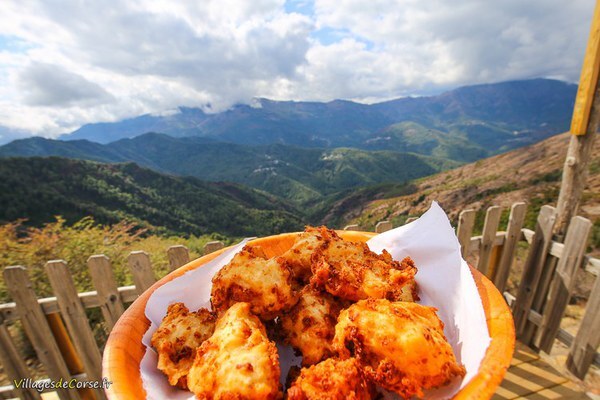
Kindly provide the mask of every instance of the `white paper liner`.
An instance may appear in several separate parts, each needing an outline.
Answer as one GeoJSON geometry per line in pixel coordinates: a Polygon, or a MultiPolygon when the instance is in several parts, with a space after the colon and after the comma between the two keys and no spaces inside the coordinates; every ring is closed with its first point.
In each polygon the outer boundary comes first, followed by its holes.
{"type": "MultiPolygon", "coordinates": [[[[459,243],[446,215],[437,203],[433,202],[431,208],[418,219],[411,223],[376,236],[367,242],[372,251],[379,253],[385,248],[397,261],[409,255],[414,261],[418,269],[416,277],[419,289],[420,304],[437,307],[439,316],[445,325],[444,332],[459,362],[463,363],[467,372],[465,378],[443,388],[426,393],[426,399],[441,399],[450,398],[476,375],[490,341],[484,310],[474,281],[466,262],[461,258],[459,243]]],[[[157,369],[157,355],[150,345],[151,336],[160,324],[170,304],[182,301],[191,311],[203,307],[210,308],[211,279],[218,270],[230,261],[249,239],[248,238],[200,268],[186,273],[158,288],[149,298],[144,314],[152,322],[142,341],[147,350],[139,366],[147,399],[160,400],[168,399],[193,400],[194,394],[170,386],[164,374],[157,369]]],[[[290,347],[278,344],[283,383],[290,365],[299,365],[301,359],[294,356],[290,347]]],[[[398,397],[388,394],[389,399],[398,397]]]]}

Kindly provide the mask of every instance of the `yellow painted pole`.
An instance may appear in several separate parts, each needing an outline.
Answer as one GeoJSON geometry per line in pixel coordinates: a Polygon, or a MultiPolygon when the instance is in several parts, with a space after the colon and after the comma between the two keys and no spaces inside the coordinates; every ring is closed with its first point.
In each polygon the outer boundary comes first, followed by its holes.
{"type": "Polygon", "coordinates": [[[574,108],[570,132],[574,135],[585,135],[588,130],[589,119],[593,101],[596,90],[600,68],[600,1],[597,0],[593,16],[590,33],[580,77],[578,91],[574,108]]]}
{"type": "Polygon", "coordinates": [[[593,16],[588,44],[584,59],[578,91],[572,118],[571,135],[569,146],[564,164],[560,191],[557,206],[557,218],[554,229],[555,239],[561,240],[566,231],[571,218],[576,215],[580,200],[587,181],[588,166],[600,120],[600,88],[597,83],[600,70],[600,0],[597,0],[593,16]]]}

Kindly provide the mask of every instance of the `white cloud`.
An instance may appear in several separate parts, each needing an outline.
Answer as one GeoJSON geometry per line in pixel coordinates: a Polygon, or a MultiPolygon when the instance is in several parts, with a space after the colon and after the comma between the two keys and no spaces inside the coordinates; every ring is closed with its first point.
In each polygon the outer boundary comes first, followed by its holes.
{"type": "MultiPolygon", "coordinates": [[[[592,0],[574,0],[567,3],[562,1],[536,0],[531,1],[509,0],[494,2],[475,0],[447,1],[411,1],[377,0],[365,8],[360,0],[316,0],[317,25],[350,30],[352,34],[377,44],[374,53],[402,62],[403,67],[399,72],[403,77],[394,81],[397,89],[415,90],[432,84],[441,88],[465,84],[544,76],[549,76],[573,81],[579,79],[579,69],[586,43],[594,4],[592,0]]],[[[385,80],[392,76],[382,70],[385,64],[372,66],[372,74],[376,79],[385,80]]]]}
{"type": "Polygon", "coordinates": [[[113,96],[97,84],[89,81],[82,76],[68,71],[59,66],[42,63],[33,63],[21,71],[18,78],[18,87],[22,94],[22,100],[25,105],[40,106],[67,106],[77,105],[85,107],[90,107],[110,102],[114,100],[113,96]]]}
{"type": "Polygon", "coordinates": [[[127,2],[59,1],[28,1],[6,0],[0,8],[0,125],[50,136],[70,131],[85,123],[116,120],[149,112],[159,112],[181,106],[210,106],[216,111],[259,97],[299,100],[359,99],[373,101],[413,94],[435,93],[458,85],[535,77],[550,77],[574,81],[578,79],[594,4],[594,0],[545,0],[492,2],[484,0],[431,1],[411,0],[315,0],[312,6],[302,1],[291,6],[282,0],[225,0],[195,1],[139,0],[127,2]],[[18,51],[2,45],[2,37],[19,39],[18,51]]]}

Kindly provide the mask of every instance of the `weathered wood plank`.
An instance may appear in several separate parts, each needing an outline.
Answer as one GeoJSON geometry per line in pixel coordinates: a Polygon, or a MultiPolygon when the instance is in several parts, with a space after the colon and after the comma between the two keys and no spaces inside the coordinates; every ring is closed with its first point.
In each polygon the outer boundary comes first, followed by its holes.
{"type": "Polygon", "coordinates": [[[478,270],[489,278],[490,264],[490,259],[495,238],[499,223],[502,210],[501,207],[496,206],[492,206],[487,209],[482,235],[482,239],[479,254],[479,259],[477,267],[478,270]]]}
{"type": "Polygon", "coordinates": [[[378,233],[382,233],[390,230],[393,229],[393,226],[391,222],[386,220],[385,220],[377,223],[375,227],[375,232],[378,233]]]}
{"type": "MultiPolygon", "coordinates": [[[[567,346],[571,346],[574,341],[574,336],[564,329],[560,328],[558,333],[556,339],[567,346]]],[[[528,321],[534,323],[532,324],[539,325],[541,322],[542,316],[537,312],[531,309],[528,315],[528,321]]],[[[509,306],[514,305],[515,297],[508,292],[504,292],[503,295],[509,306]]],[[[596,352],[593,358],[593,364],[600,367],[600,353],[596,352]]]]}
{"type": "Polygon", "coordinates": [[[584,266],[583,267],[585,271],[590,273],[594,275],[595,276],[600,276],[600,259],[594,258],[588,255],[586,255],[583,262],[584,266]]]}
{"type": "MultiPolygon", "coordinates": [[[[65,260],[54,260],[46,263],[45,269],[54,292],[64,321],[74,345],[80,358],[86,373],[90,379],[100,381],[102,377],[101,355],[97,345],[82,303],[77,294],[77,290],[67,266],[65,260]]],[[[105,393],[101,390],[96,390],[95,394],[97,398],[106,399],[105,393]]]]}
{"type": "Polygon", "coordinates": [[[597,311],[600,309],[600,278],[596,278],[596,280],[589,299],[586,306],[586,311],[580,325],[579,329],[571,346],[567,360],[567,369],[580,379],[584,378],[591,364],[597,356],[596,350],[600,344],[600,312],[597,311]]]}
{"type": "MultiPolygon", "coordinates": [[[[0,319],[9,322],[15,321],[19,319],[19,315],[14,302],[0,304],[0,319]]],[[[89,308],[100,307],[101,304],[96,291],[86,292],[78,293],[78,296],[81,300],[85,308],[89,308]]],[[[38,303],[45,314],[51,314],[59,312],[59,307],[56,297],[51,297],[47,298],[38,299],[38,303]]],[[[135,286],[130,286],[119,287],[119,292],[122,302],[127,303],[133,302],[139,296],[135,286]]]]}
{"type": "Polygon", "coordinates": [[[513,313],[515,324],[515,328],[518,336],[522,334],[525,328],[527,321],[527,316],[532,305],[534,295],[536,291],[542,272],[542,267],[544,266],[551,240],[552,230],[555,221],[556,213],[556,208],[546,205],[541,208],[537,221],[535,232],[524,267],[522,276],[515,302],[513,306],[513,313]]]}
{"type": "Polygon", "coordinates": [[[203,246],[203,250],[205,255],[221,249],[224,248],[224,243],[220,241],[210,241],[212,242],[208,242],[203,246]]]}
{"type": "Polygon", "coordinates": [[[357,231],[361,230],[360,229],[359,225],[355,224],[351,224],[344,227],[343,230],[357,231]]]}
{"type": "Polygon", "coordinates": [[[459,243],[461,247],[461,253],[464,260],[467,255],[469,248],[471,238],[476,215],[476,211],[472,209],[468,209],[462,211],[459,215],[458,225],[457,232],[457,236],[459,243]]]}
{"type": "Polygon", "coordinates": [[[188,263],[189,261],[189,252],[186,246],[180,245],[176,245],[168,248],[167,252],[170,266],[170,270],[172,271],[188,263]]]}
{"type": "MultiPolygon", "coordinates": [[[[5,268],[4,273],[4,277],[6,285],[18,309],[24,329],[40,360],[44,365],[47,373],[50,378],[56,380],[62,379],[67,380],[71,377],[67,365],[63,359],[58,346],[47,323],[46,318],[37,301],[37,298],[25,268],[21,266],[13,266],[5,268]]],[[[75,400],[80,399],[77,391],[64,389],[57,389],[58,396],[63,400],[75,400]]]]}
{"type": "Polygon", "coordinates": [[[107,332],[111,331],[117,321],[124,311],[124,307],[119,294],[118,288],[112,267],[109,258],[104,255],[94,255],[88,258],[88,265],[93,282],[98,294],[99,305],[105,321],[107,332]]]}
{"type": "Polygon", "coordinates": [[[128,264],[133,277],[134,283],[139,294],[141,294],[156,282],[156,280],[149,255],[143,251],[132,251],[128,257],[128,264]]]}
{"type": "MultiPolygon", "coordinates": [[[[5,324],[1,322],[0,327],[0,359],[5,373],[10,382],[18,382],[22,379],[32,378],[24,362],[15,345],[5,324]]],[[[27,389],[23,387],[19,388],[14,387],[13,390],[16,395],[21,399],[28,400],[39,400],[42,398],[34,388],[27,389]]]]}
{"type": "MultiPolygon", "coordinates": [[[[551,256],[548,251],[547,256],[542,266],[540,276],[535,291],[532,296],[533,300],[531,304],[531,309],[541,313],[545,306],[550,285],[552,279],[555,271],[558,260],[558,258],[551,256]]],[[[531,347],[535,347],[533,340],[539,326],[528,321],[525,326],[519,337],[522,342],[531,347]]],[[[551,241],[549,247],[551,248],[553,241],[551,241]]],[[[556,239],[555,234],[551,238],[556,239]]],[[[555,231],[556,225],[552,230],[555,231]]]]}
{"type": "MultiPolygon", "coordinates": [[[[479,251],[480,245],[481,247],[482,236],[478,235],[480,236],[475,236],[471,238],[469,243],[468,244],[468,251],[472,252],[476,252],[479,251]]],[[[494,246],[503,246],[505,239],[505,232],[497,232],[494,241],[494,246]]]]}
{"type": "Polygon", "coordinates": [[[494,275],[494,284],[502,294],[503,293],[513,264],[518,242],[521,236],[521,230],[524,222],[527,205],[523,202],[519,202],[512,205],[506,232],[506,238],[502,250],[499,263],[494,275]]]}
{"type": "MultiPolygon", "coordinates": [[[[557,264],[559,259],[550,255],[548,255],[542,268],[541,274],[534,294],[533,295],[533,300],[531,308],[537,312],[542,313],[545,307],[552,279],[553,279],[557,264]]],[[[537,332],[537,325],[528,322],[523,332],[520,337],[521,341],[531,347],[535,347],[534,343],[534,338],[537,332]]]]}
{"type": "MultiPolygon", "coordinates": [[[[600,259],[595,258],[588,255],[584,256],[583,267],[584,270],[596,276],[600,276],[600,259]]],[[[555,257],[560,258],[562,254],[563,244],[553,241],[549,250],[549,254],[555,257]]],[[[523,227],[522,232],[523,236],[528,243],[531,243],[534,232],[531,230],[523,227]]]]}
{"type": "Polygon", "coordinates": [[[542,320],[534,338],[534,345],[545,352],[549,353],[560,326],[560,324],[574,287],[577,273],[581,264],[586,247],[588,238],[591,231],[592,224],[588,219],[577,216],[571,220],[565,240],[563,253],[558,262],[548,294],[548,300],[542,313],[542,320]]]}

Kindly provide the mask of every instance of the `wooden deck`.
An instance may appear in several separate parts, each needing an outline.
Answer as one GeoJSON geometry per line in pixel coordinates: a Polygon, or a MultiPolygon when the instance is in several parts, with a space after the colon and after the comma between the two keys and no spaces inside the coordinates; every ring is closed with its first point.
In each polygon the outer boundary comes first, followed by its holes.
{"type": "Polygon", "coordinates": [[[496,400],[519,399],[596,399],[600,397],[590,397],[577,385],[571,381],[539,357],[537,353],[518,342],[512,362],[503,382],[492,399],[496,400]]]}

